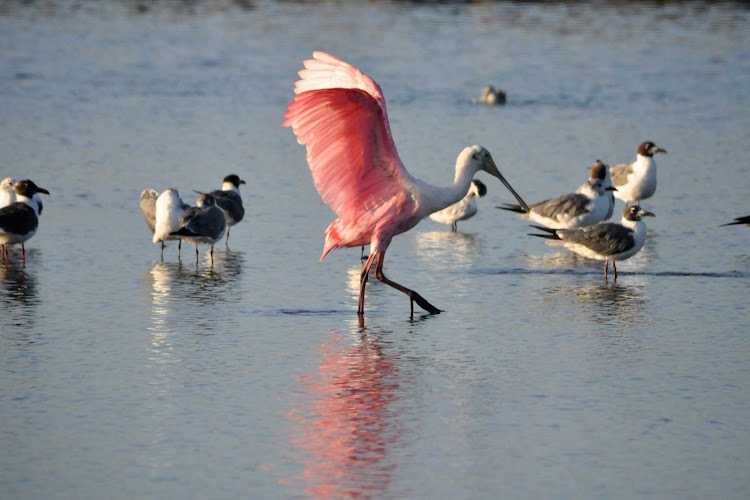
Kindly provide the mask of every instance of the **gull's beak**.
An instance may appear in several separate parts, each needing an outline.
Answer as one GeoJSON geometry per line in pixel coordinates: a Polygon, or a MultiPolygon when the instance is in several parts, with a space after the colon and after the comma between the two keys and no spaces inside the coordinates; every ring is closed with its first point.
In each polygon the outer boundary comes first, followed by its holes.
{"type": "Polygon", "coordinates": [[[242,184],[246,184],[246,181],[242,180],[240,180],[239,183],[242,184]]]}
{"type": "Polygon", "coordinates": [[[50,195],[49,191],[43,188],[37,186],[36,188],[36,192],[45,194],[50,195]]]}
{"type": "Polygon", "coordinates": [[[618,191],[618,189],[613,186],[611,186],[604,189],[607,191],[618,191]]]}
{"type": "Polygon", "coordinates": [[[640,213],[641,217],[655,217],[655,214],[651,212],[645,211],[641,211],[640,213]]]}
{"type": "Polygon", "coordinates": [[[483,163],[482,170],[499,179],[512,194],[527,213],[531,210],[523,199],[517,193],[503,176],[500,172],[495,163],[492,157],[488,154],[483,163]]]}
{"type": "Polygon", "coordinates": [[[657,147],[655,147],[652,154],[661,153],[668,154],[667,150],[657,147]]]}

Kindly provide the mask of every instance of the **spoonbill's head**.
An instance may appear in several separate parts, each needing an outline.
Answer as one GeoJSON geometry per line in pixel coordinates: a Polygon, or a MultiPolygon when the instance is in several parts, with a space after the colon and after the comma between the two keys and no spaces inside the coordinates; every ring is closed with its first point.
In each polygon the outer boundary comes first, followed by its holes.
{"type": "Polygon", "coordinates": [[[489,151],[485,148],[479,145],[474,145],[464,149],[459,157],[459,163],[464,163],[475,172],[482,170],[499,179],[512,194],[523,208],[528,212],[529,208],[525,201],[520,197],[500,172],[495,163],[489,151]]]}
{"type": "Polygon", "coordinates": [[[667,154],[667,150],[660,148],[650,141],[645,142],[641,143],[638,149],[638,154],[644,156],[648,157],[652,157],[654,154],[661,153],[667,154]]]}
{"type": "Polygon", "coordinates": [[[643,210],[639,205],[633,205],[635,206],[626,207],[623,212],[623,218],[627,220],[634,221],[640,221],[644,217],[655,217],[654,213],[643,210]]]}

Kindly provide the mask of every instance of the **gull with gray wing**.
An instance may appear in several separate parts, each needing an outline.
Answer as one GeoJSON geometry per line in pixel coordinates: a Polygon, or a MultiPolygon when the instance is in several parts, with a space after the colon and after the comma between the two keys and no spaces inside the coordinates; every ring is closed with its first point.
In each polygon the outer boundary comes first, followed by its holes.
{"type": "Polygon", "coordinates": [[[642,217],[655,217],[653,213],[645,211],[639,206],[636,205],[624,208],[622,219],[619,223],[602,223],[581,228],[557,230],[539,226],[531,226],[550,234],[529,234],[535,236],[550,239],[547,243],[554,246],[562,246],[581,256],[593,259],[605,261],[605,281],[608,276],[608,265],[611,260],[614,273],[614,279],[617,279],[616,261],[628,259],[640,251],[646,241],[646,225],[641,221],[642,217]]]}
{"type": "Polygon", "coordinates": [[[227,227],[226,219],[224,213],[217,207],[216,200],[211,194],[204,193],[199,196],[197,203],[198,206],[189,208],[182,214],[180,229],[171,233],[171,235],[178,237],[196,246],[196,265],[198,262],[199,255],[198,244],[207,244],[211,245],[210,251],[211,259],[211,263],[213,266],[213,249],[215,242],[221,239],[225,234],[227,227]]]}
{"type": "Polygon", "coordinates": [[[50,194],[47,190],[36,185],[33,181],[27,179],[16,183],[15,188],[16,201],[0,209],[0,244],[3,248],[3,256],[7,264],[8,260],[8,246],[20,243],[22,248],[22,262],[25,267],[25,249],[24,242],[34,236],[38,227],[39,207],[33,196],[37,193],[50,194]]]}
{"type": "Polygon", "coordinates": [[[610,168],[613,185],[617,190],[613,195],[627,204],[632,201],[639,205],[642,200],[652,197],[655,192],[657,184],[657,167],[653,156],[658,153],[668,154],[666,150],[659,147],[649,140],[639,145],[635,162],[617,165],[610,168]]]}

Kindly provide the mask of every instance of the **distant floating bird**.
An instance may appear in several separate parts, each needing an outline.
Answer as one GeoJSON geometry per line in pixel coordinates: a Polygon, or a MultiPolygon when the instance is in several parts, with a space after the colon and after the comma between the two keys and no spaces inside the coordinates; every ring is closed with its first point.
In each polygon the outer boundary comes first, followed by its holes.
{"type": "Polygon", "coordinates": [[[639,206],[636,205],[624,208],[622,219],[619,223],[610,222],[574,229],[561,229],[557,230],[539,226],[531,226],[551,234],[530,234],[530,235],[553,240],[547,243],[554,246],[563,246],[575,253],[584,257],[605,261],[605,281],[608,276],[608,262],[612,262],[615,281],[617,278],[616,261],[628,259],[640,251],[646,241],[646,226],[641,219],[648,216],[655,217],[653,213],[645,211],[639,206]]]}
{"type": "MultiPolygon", "coordinates": [[[[153,243],[161,243],[161,258],[163,261],[164,242],[170,240],[179,240],[178,247],[178,258],[180,257],[181,251],[181,241],[178,237],[171,234],[175,231],[179,230],[181,226],[181,217],[184,211],[190,207],[180,197],[178,190],[174,188],[168,188],[158,196],[154,204],[154,228],[153,243]]],[[[141,201],[141,209],[150,228],[149,220],[150,216],[146,214],[150,211],[150,200],[153,195],[152,190],[146,190],[142,192],[141,201]],[[146,198],[144,202],[144,192],[146,198]]]]}
{"type": "Polygon", "coordinates": [[[616,165],[611,167],[611,176],[613,184],[618,190],[613,195],[627,204],[632,201],[639,205],[642,200],[652,197],[655,192],[657,184],[657,168],[653,156],[658,153],[668,154],[666,150],[659,148],[649,140],[640,144],[637,152],[636,159],[633,163],[616,165]]]}
{"type": "Polygon", "coordinates": [[[577,189],[576,193],[581,193],[586,189],[588,184],[594,182],[598,179],[602,179],[602,186],[606,191],[605,195],[608,201],[608,209],[606,214],[602,220],[608,220],[613,216],[615,200],[614,193],[615,189],[613,190],[607,189],[613,187],[613,183],[611,178],[609,166],[597,159],[592,167],[589,179],[589,183],[584,183],[577,189]]]}
{"type": "Polygon", "coordinates": [[[196,263],[198,263],[199,253],[198,244],[210,244],[211,265],[213,266],[213,249],[215,242],[223,237],[227,229],[226,217],[216,204],[215,198],[211,194],[204,193],[199,196],[196,207],[191,207],[184,211],[181,218],[181,225],[180,229],[171,233],[171,235],[182,239],[196,246],[196,263]]]}
{"type": "Polygon", "coordinates": [[[734,225],[745,225],[750,226],[750,215],[749,215],[747,216],[746,216],[735,218],[733,222],[728,223],[720,225],[720,227],[734,225]]]}
{"type": "Polygon", "coordinates": [[[506,93],[501,89],[495,89],[495,87],[491,85],[487,85],[484,90],[482,94],[479,98],[472,99],[472,103],[477,104],[500,105],[504,105],[506,102],[506,93]]]}
{"type": "Polygon", "coordinates": [[[485,196],[487,192],[487,188],[481,181],[474,179],[471,183],[469,190],[465,197],[456,203],[440,211],[433,213],[429,217],[437,222],[445,224],[450,224],[452,232],[457,232],[457,221],[466,220],[474,216],[478,211],[478,207],[476,197],[481,197],[485,196]]]}
{"type": "Polygon", "coordinates": [[[361,272],[358,311],[360,317],[364,312],[365,288],[370,269],[377,258],[376,278],[409,296],[412,315],[415,302],[426,311],[435,314],[441,311],[416,292],[386,278],[383,272],[385,253],[393,237],[412,229],[422,219],[459,201],[466,195],[473,176],[481,169],[500,179],[522,205],[526,204],[499,172],[489,151],[478,145],[467,147],[458,155],[454,183],[448,187],[435,187],[410,175],[398,155],[391,133],[382,91],[376,82],[352,65],[324,52],[315,51],[312,59],[304,61],[305,68],[299,72],[300,79],[295,83],[295,98],[288,106],[282,126],[291,126],[299,143],[306,146],[308,161],[315,186],[322,198],[339,217],[327,227],[321,260],[333,249],[339,247],[356,247],[369,244],[371,253],[361,272]]]}
{"type": "Polygon", "coordinates": [[[22,263],[25,267],[25,249],[24,242],[34,236],[38,226],[39,208],[34,198],[35,193],[50,194],[47,190],[37,186],[33,181],[27,179],[16,183],[15,188],[16,201],[0,209],[0,244],[3,248],[3,256],[7,264],[8,260],[8,246],[20,243],[22,248],[22,263]]]}
{"type": "MultiPolygon", "coordinates": [[[[531,205],[526,211],[521,205],[504,204],[497,208],[527,215],[530,220],[553,229],[568,229],[582,227],[598,223],[605,218],[610,208],[610,201],[607,194],[616,188],[610,187],[604,188],[604,177],[600,178],[591,178],[578,189],[579,192],[567,194],[531,205]]],[[[607,174],[598,168],[595,173],[602,176],[607,174]]]]}
{"type": "Polygon", "coordinates": [[[226,240],[228,242],[231,227],[242,220],[245,212],[239,188],[240,184],[246,184],[246,181],[240,179],[238,175],[232,174],[224,177],[221,190],[215,190],[208,193],[214,197],[216,204],[225,214],[227,223],[226,240]]]}

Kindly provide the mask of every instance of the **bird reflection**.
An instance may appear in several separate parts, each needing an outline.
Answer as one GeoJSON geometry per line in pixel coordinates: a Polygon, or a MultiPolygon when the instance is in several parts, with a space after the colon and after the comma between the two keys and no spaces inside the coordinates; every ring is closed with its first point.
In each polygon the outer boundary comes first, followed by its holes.
{"type": "Polygon", "coordinates": [[[363,328],[356,328],[355,338],[348,338],[334,331],[330,341],[317,348],[320,364],[315,372],[298,378],[304,392],[302,404],[289,412],[288,419],[295,424],[291,440],[303,456],[304,474],[293,479],[294,486],[301,484],[307,495],[315,497],[381,497],[389,484],[394,466],[389,457],[389,451],[401,435],[395,420],[396,411],[391,407],[399,387],[398,369],[394,359],[384,354],[381,340],[363,328]]]}
{"type": "Polygon", "coordinates": [[[572,300],[574,305],[580,310],[571,312],[580,320],[587,319],[597,324],[606,325],[617,327],[618,331],[623,328],[627,329],[644,325],[647,320],[650,300],[647,294],[646,283],[642,277],[634,276],[625,283],[614,282],[608,283],[582,283],[580,279],[571,281],[567,280],[547,290],[548,300],[557,301],[562,300],[568,302],[572,300]]]}
{"type": "MultiPolygon", "coordinates": [[[[0,303],[3,307],[4,315],[3,323],[10,329],[17,330],[19,334],[24,336],[23,342],[32,341],[29,337],[33,329],[37,306],[39,302],[35,271],[32,267],[24,268],[20,262],[11,262],[7,265],[0,265],[0,303]]],[[[26,251],[33,256],[34,248],[26,251]]]]}
{"type": "Polygon", "coordinates": [[[437,267],[467,267],[480,260],[484,242],[484,236],[480,234],[442,231],[422,232],[416,235],[416,242],[420,259],[429,261],[437,267]]]}
{"type": "Polygon", "coordinates": [[[212,329],[215,313],[206,313],[206,309],[227,301],[232,297],[230,290],[239,281],[244,261],[244,252],[216,252],[214,256],[214,267],[200,266],[193,263],[187,264],[180,262],[155,262],[149,271],[146,282],[150,281],[152,309],[150,331],[160,334],[168,334],[181,329],[188,323],[195,329],[212,329]]]}

